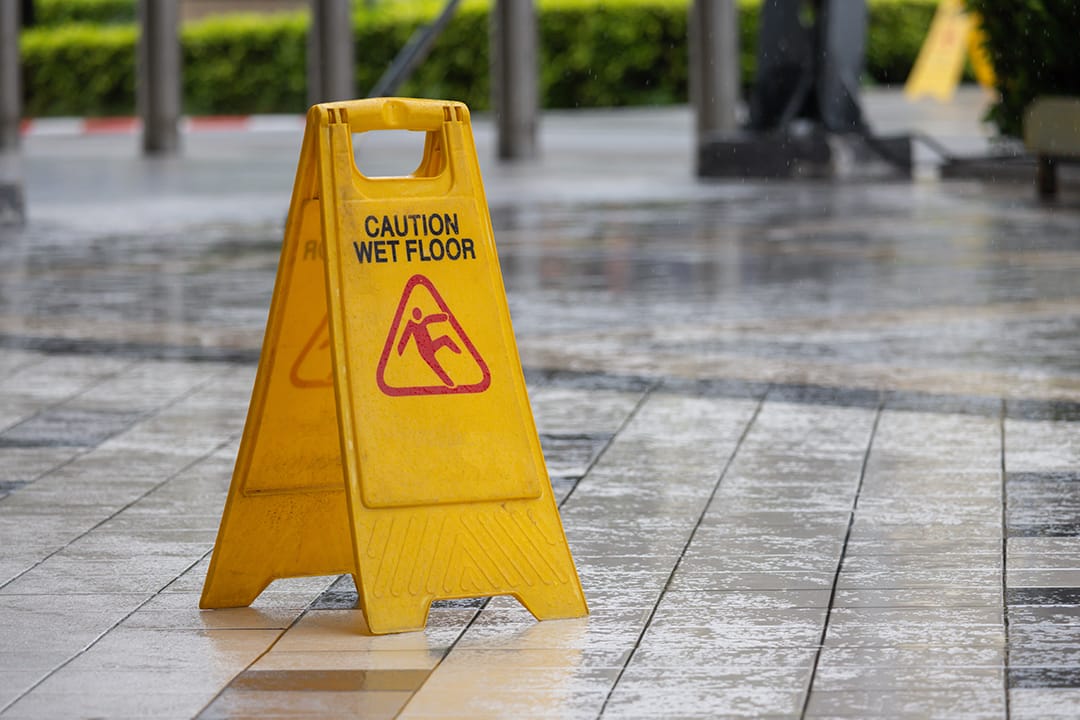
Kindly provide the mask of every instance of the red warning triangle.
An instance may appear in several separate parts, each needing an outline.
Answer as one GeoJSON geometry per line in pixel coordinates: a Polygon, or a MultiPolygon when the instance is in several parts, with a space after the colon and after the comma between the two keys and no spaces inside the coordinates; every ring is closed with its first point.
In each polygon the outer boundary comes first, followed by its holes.
{"type": "Polygon", "coordinates": [[[324,316],[309,339],[305,344],[290,370],[290,380],[293,385],[299,388],[321,388],[333,386],[333,371],[329,348],[330,341],[328,323],[328,316],[324,316]]]}
{"type": "Polygon", "coordinates": [[[385,395],[396,396],[480,393],[490,386],[491,378],[489,368],[442,297],[427,277],[418,274],[411,277],[405,286],[377,367],[376,377],[379,388],[385,395]]]}

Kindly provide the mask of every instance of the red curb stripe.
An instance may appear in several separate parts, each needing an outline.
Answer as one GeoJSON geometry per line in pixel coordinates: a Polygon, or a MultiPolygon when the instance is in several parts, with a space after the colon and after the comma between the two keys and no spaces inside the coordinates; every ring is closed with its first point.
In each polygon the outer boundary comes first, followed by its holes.
{"type": "Polygon", "coordinates": [[[114,117],[110,118],[87,118],[83,120],[82,134],[100,134],[127,133],[135,131],[139,127],[139,122],[137,118],[129,117],[114,117]]]}
{"type": "Polygon", "coordinates": [[[225,115],[223,116],[213,116],[191,117],[186,119],[188,130],[212,130],[243,129],[249,124],[249,116],[243,115],[225,115]]]}

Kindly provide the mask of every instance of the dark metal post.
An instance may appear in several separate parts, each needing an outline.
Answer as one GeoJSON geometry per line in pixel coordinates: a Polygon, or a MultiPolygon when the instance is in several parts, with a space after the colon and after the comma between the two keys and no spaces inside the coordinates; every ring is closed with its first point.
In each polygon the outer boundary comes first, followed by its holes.
{"type": "Polygon", "coordinates": [[[717,134],[731,135],[738,129],[736,111],[739,94],[740,69],[739,65],[738,20],[736,0],[693,0],[690,10],[689,33],[690,65],[689,74],[691,101],[695,111],[698,140],[717,134]]]}
{"type": "Polygon", "coordinates": [[[19,153],[22,109],[22,95],[20,61],[20,10],[18,2],[0,0],[0,227],[23,224],[25,213],[21,166],[21,157],[19,153]]]}
{"type": "Polygon", "coordinates": [[[311,21],[308,39],[308,104],[355,99],[355,53],[350,0],[311,0],[311,21]]]}
{"type": "Polygon", "coordinates": [[[140,31],[138,50],[137,81],[139,115],[143,124],[143,149],[145,154],[175,154],[180,148],[179,123],[181,108],[181,55],[179,39],[179,4],[173,0],[138,0],[140,31]]]}
{"type": "Polygon", "coordinates": [[[20,10],[19,3],[12,0],[0,3],[0,151],[18,149],[20,141],[20,127],[22,112],[22,96],[19,35],[20,31],[20,10]]]}
{"type": "Polygon", "coordinates": [[[538,26],[535,8],[532,0],[495,0],[490,35],[491,53],[492,103],[496,118],[498,158],[507,160],[535,158],[538,154],[539,87],[538,74],[538,26]]]}
{"type": "Polygon", "coordinates": [[[1035,174],[1037,192],[1039,199],[1053,199],[1057,194],[1058,189],[1056,160],[1050,156],[1043,154],[1037,155],[1036,176],[1035,174]]]}

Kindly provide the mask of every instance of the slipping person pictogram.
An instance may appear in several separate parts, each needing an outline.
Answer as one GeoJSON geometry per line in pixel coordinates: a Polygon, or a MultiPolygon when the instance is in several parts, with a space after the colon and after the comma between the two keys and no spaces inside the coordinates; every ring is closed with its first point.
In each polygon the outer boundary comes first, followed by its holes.
{"type": "Polygon", "coordinates": [[[448,305],[429,278],[422,275],[413,275],[406,284],[399,302],[377,366],[376,379],[379,388],[385,395],[396,396],[480,393],[488,389],[492,378],[487,364],[448,305]]]}
{"type": "Polygon", "coordinates": [[[328,388],[333,386],[333,372],[330,354],[330,339],[328,325],[328,316],[324,316],[304,346],[290,370],[290,381],[296,388],[328,388]]]}
{"type": "Polygon", "coordinates": [[[433,339],[429,328],[431,324],[446,322],[450,316],[446,313],[431,313],[425,317],[419,307],[414,307],[412,313],[413,320],[408,321],[397,347],[397,352],[399,356],[403,354],[410,339],[414,339],[418,351],[425,362],[447,387],[452,387],[456,384],[440,363],[436,355],[440,349],[446,348],[457,354],[461,354],[461,349],[450,336],[443,335],[433,339]]]}

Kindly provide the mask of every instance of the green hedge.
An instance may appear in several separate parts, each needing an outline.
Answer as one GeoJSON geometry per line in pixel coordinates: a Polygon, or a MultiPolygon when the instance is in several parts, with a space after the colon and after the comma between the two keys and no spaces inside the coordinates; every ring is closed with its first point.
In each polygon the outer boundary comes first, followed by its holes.
{"type": "MultiPolygon", "coordinates": [[[[685,102],[687,97],[687,0],[620,0],[611,4],[592,0],[540,0],[541,88],[545,108],[597,107],[685,102]]],[[[307,18],[304,13],[264,16],[219,16],[183,26],[184,112],[191,114],[299,112],[305,109],[305,57],[307,18]]],[[[130,26],[70,26],[33,28],[22,34],[28,116],[131,114],[134,104],[135,29],[130,26]]],[[[404,95],[461,99],[477,111],[489,107],[487,4],[479,0],[466,0],[412,79],[399,92],[404,95]]],[[[934,12],[936,0],[871,0],[866,74],[873,82],[898,83],[906,77],[934,12]]],[[[356,11],[356,92],[367,92],[416,28],[438,10],[439,3],[428,0],[424,4],[403,3],[356,11]]],[[[758,0],[740,0],[740,34],[743,83],[748,85],[754,74],[758,0]]]]}
{"type": "Polygon", "coordinates": [[[25,113],[29,116],[54,115],[76,115],[89,116],[131,114],[134,104],[135,72],[134,57],[137,34],[134,25],[103,27],[87,25],[65,25],[48,31],[34,30],[22,34],[22,54],[26,87],[25,113]]]}
{"type": "Polygon", "coordinates": [[[307,19],[303,14],[267,17],[241,16],[210,19],[184,28],[182,32],[184,107],[188,114],[231,114],[297,112],[304,109],[306,100],[306,41],[307,19]]]}
{"type": "Polygon", "coordinates": [[[866,66],[868,75],[878,84],[902,84],[906,79],[927,33],[937,7],[936,0],[893,2],[871,0],[868,7],[869,24],[866,52],[866,66]]]}
{"type": "Polygon", "coordinates": [[[986,38],[986,48],[995,72],[995,81],[1001,98],[990,111],[989,117],[1004,135],[1021,137],[1024,111],[1033,99],[1041,95],[1067,95],[1080,96],[1080,54],[1077,50],[1077,35],[1080,24],[1080,5],[1074,0],[967,0],[969,8],[980,14],[986,38]]]}
{"type": "Polygon", "coordinates": [[[40,26],[56,26],[72,23],[91,23],[100,24],[133,23],[136,15],[135,0],[34,0],[34,24],[40,26]]]}

